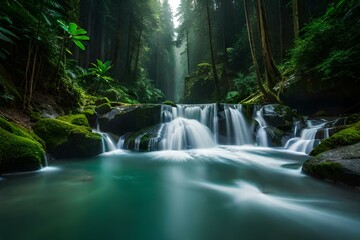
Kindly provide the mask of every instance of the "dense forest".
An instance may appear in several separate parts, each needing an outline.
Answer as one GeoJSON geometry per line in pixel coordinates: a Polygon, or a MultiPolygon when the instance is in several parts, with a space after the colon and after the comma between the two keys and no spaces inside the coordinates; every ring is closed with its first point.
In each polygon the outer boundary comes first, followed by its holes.
{"type": "Polygon", "coordinates": [[[71,239],[180,240],[297,239],[359,240],[360,233],[360,0],[0,0],[0,239],[58,240],[71,239]]]}
{"type": "Polygon", "coordinates": [[[330,106],[338,113],[357,104],[357,88],[359,84],[359,4],[354,0],[288,1],[284,0],[270,1],[182,0],[177,9],[171,9],[169,1],[148,0],[144,1],[89,1],[72,0],[10,1],[2,0],[0,12],[1,105],[22,106],[22,109],[30,109],[40,94],[52,96],[61,106],[75,108],[84,106],[91,96],[104,96],[115,102],[132,103],[156,103],[166,100],[191,103],[218,102],[247,103],[280,102],[299,108],[305,103],[309,106],[300,110],[313,114],[316,110],[330,110],[330,106]],[[323,105],[323,109],[319,106],[309,107],[317,103],[323,105]]]}

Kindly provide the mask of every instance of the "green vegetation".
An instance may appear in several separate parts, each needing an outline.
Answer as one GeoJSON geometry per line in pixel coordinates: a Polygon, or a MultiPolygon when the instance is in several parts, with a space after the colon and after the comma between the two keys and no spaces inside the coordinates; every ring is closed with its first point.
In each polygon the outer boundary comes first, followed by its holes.
{"type": "Polygon", "coordinates": [[[34,135],[27,132],[21,127],[15,124],[11,123],[0,117],[0,173],[5,173],[23,171],[31,171],[40,169],[41,167],[45,165],[45,151],[42,145],[38,141],[39,138],[34,135]]]}
{"type": "Polygon", "coordinates": [[[103,115],[101,114],[105,114],[111,111],[112,107],[111,108],[111,104],[107,103],[104,103],[100,105],[95,108],[95,110],[98,114],[103,115]]]}
{"type": "Polygon", "coordinates": [[[70,123],[74,125],[87,127],[90,128],[90,126],[87,117],[86,118],[85,114],[76,114],[74,115],[67,115],[59,117],[58,120],[64,121],[70,123]]]}
{"type": "Polygon", "coordinates": [[[324,140],[315,148],[313,150],[309,155],[316,156],[323,152],[343,146],[351,145],[360,142],[360,122],[358,122],[350,127],[335,134],[329,138],[324,140]]]}
{"type": "Polygon", "coordinates": [[[330,179],[335,181],[340,179],[344,177],[341,176],[343,175],[341,170],[342,168],[341,164],[331,161],[326,161],[318,163],[310,162],[312,161],[307,161],[306,163],[305,161],[303,168],[306,169],[306,172],[311,175],[324,179],[330,179]]]}
{"type": "Polygon", "coordinates": [[[87,157],[96,155],[101,153],[101,136],[95,133],[92,133],[88,127],[74,125],[64,121],[53,119],[41,119],[34,127],[34,132],[45,141],[48,152],[54,157],[58,158],[81,157],[87,157]]]}

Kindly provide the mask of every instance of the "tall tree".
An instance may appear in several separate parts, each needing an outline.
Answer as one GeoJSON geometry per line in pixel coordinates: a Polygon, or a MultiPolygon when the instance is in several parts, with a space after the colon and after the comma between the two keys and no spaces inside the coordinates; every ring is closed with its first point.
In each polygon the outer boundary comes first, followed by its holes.
{"type": "Polygon", "coordinates": [[[295,38],[298,38],[299,36],[300,29],[299,16],[299,0],[292,0],[292,5],[293,17],[294,33],[295,38]]]}

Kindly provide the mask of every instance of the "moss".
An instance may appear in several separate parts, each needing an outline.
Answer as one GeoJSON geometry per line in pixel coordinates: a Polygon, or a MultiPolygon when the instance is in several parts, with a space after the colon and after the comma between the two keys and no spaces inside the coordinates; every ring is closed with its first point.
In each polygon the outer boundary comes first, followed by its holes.
{"type": "Polygon", "coordinates": [[[310,155],[315,156],[316,156],[323,152],[343,146],[346,146],[354,144],[360,142],[360,122],[358,122],[350,127],[337,133],[326,139],[321,142],[318,146],[314,148],[310,154],[310,155]]]}
{"type": "Polygon", "coordinates": [[[105,103],[110,104],[110,102],[108,98],[106,97],[102,97],[104,98],[100,98],[95,101],[95,105],[98,106],[105,104],[105,103]]]}
{"type": "Polygon", "coordinates": [[[172,101],[166,100],[168,101],[163,102],[164,105],[168,105],[173,107],[177,107],[177,105],[172,101]]]}
{"type": "Polygon", "coordinates": [[[83,109],[82,114],[84,114],[87,119],[90,126],[95,127],[96,123],[96,121],[97,117],[94,109],[90,108],[84,110],[83,109]]]}
{"type": "Polygon", "coordinates": [[[58,119],[75,125],[81,126],[90,127],[87,117],[86,118],[85,114],[76,114],[74,115],[67,115],[60,117],[58,117],[58,119]]]}
{"type": "Polygon", "coordinates": [[[112,107],[111,107],[110,103],[104,103],[101,105],[96,107],[95,111],[99,114],[101,115],[104,114],[109,113],[107,112],[111,111],[112,107]]]}
{"type": "Polygon", "coordinates": [[[82,157],[94,156],[101,153],[101,138],[100,134],[92,133],[87,127],[74,125],[60,120],[54,119],[42,119],[34,125],[34,130],[36,134],[40,136],[46,143],[47,148],[49,153],[53,156],[59,158],[82,157]]]}
{"type": "Polygon", "coordinates": [[[304,167],[305,171],[305,172],[313,176],[324,179],[330,179],[336,181],[337,181],[342,178],[343,173],[342,172],[342,165],[336,162],[330,161],[318,162],[309,160],[304,163],[303,169],[304,167]]]}
{"type": "Polygon", "coordinates": [[[4,173],[24,171],[31,171],[40,169],[42,164],[44,164],[45,160],[45,152],[43,147],[36,139],[35,135],[29,133],[25,131],[19,126],[15,124],[7,122],[4,118],[0,118],[0,172],[4,173]]]}

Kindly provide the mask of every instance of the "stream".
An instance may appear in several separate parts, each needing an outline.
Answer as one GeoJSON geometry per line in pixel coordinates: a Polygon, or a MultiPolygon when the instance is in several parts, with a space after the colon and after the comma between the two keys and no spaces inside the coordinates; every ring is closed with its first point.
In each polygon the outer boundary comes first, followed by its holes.
{"type": "Polygon", "coordinates": [[[63,161],[52,161],[48,167],[38,172],[25,174],[4,176],[0,181],[0,204],[1,212],[0,239],[25,239],[29,240],[48,239],[114,239],[137,240],[183,240],[290,239],[358,239],[360,232],[360,191],[355,189],[319,181],[301,173],[301,165],[309,157],[305,154],[287,150],[252,146],[220,146],[214,148],[177,151],[170,150],[143,153],[124,150],[117,150],[84,160],[74,159],[63,161]]]}

